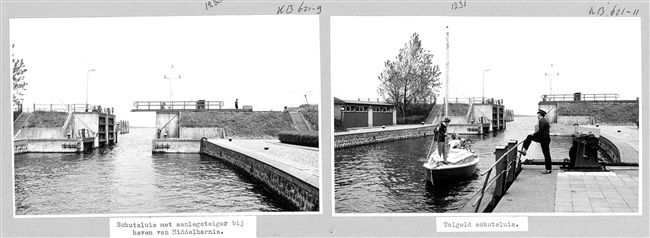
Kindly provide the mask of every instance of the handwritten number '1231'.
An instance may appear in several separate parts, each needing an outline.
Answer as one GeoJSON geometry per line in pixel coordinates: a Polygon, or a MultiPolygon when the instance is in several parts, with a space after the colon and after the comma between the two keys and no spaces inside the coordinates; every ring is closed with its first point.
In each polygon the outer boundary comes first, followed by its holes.
{"type": "Polygon", "coordinates": [[[461,0],[457,2],[453,2],[451,6],[451,10],[458,10],[463,8],[467,6],[467,4],[466,0],[461,0]]]}

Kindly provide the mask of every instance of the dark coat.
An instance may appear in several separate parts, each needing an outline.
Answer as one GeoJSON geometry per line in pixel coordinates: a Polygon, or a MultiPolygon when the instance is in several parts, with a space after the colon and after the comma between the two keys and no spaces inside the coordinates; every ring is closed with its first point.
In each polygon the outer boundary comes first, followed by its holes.
{"type": "Polygon", "coordinates": [[[546,139],[550,140],[550,125],[548,121],[545,117],[544,117],[539,120],[539,122],[538,131],[533,134],[533,137],[540,139],[546,139]]]}
{"type": "Polygon", "coordinates": [[[447,125],[443,124],[445,123],[440,123],[436,130],[437,130],[437,134],[436,138],[438,142],[445,142],[446,135],[447,129],[447,125]]]}

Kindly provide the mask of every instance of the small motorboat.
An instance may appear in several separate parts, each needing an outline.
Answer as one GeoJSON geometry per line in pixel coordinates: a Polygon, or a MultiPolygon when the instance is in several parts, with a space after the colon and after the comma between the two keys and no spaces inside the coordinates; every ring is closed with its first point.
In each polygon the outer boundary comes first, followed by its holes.
{"type": "Polygon", "coordinates": [[[427,162],[423,164],[427,181],[433,185],[440,184],[449,184],[465,180],[473,175],[479,162],[479,157],[468,148],[451,148],[448,153],[447,164],[443,163],[443,159],[439,154],[437,150],[429,156],[427,162]]]}

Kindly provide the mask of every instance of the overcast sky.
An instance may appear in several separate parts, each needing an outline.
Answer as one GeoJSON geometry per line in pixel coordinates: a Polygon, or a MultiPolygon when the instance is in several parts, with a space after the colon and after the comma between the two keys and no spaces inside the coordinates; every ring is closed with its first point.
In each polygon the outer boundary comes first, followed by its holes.
{"type": "Polygon", "coordinates": [[[384,61],[394,59],[413,33],[419,33],[423,48],[434,54],[434,64],[439,65],[442,72],[440,79],[445,80],[445,27],[449,26],[450,38],[449,63],[450,97],[481,97],[483,90],[483,71],[490,69],[485,75],[485,97],[503,99],[507,109],[514,109],[516,114],[535,115],[541,95],[550,93],[550,82],[545,73],[551,72],[550,64],[554,65],[552,72],[559,72],[559,77],[553,77],[552,94],[572,94],[579,91],[584,94],[607,93],[618,93],[621,99],[634,99],[641,96],[641,27],[640,18],[588,18],[572,17],[568,18],[500,17],[331,17],[331,44],[332,96],[344,99],[377,98],[378,77],[384,68],[384,61]]]}
{"type": "Polygon", "coordinates": [[[240,108],[244,105],[252,105],[255,111],[282,110],[284,106],[297,106],[305,102],[318,103],[320,98],[320,44],[318,16],[193,16],[189,17],[127,17],[103,18],[14,19],[10,19],[10,43],[16,45],[12,52],[18,58],[23,58],[27,67],[26,80],[28,84],[24,104],[28,107],[33,104],[85,103],[87,77],[90,104],[99,104],[105,107],[114,107],[119,120],[129,120],[132,126],[155,126],[155,113],[130,112],[135,101],[166,101],[170,99],[170,83],[163,75],[181,75],[180,79],[172,79],[172,101],[202,100],[213,101],[224,101],[226,108],[234,108],[235,98],[239,99],[240,108]],[[97,69],[89,74],[88,69],[97,69]]]}
{"type": "MultiPolygon", "coordinates": [[[[239,98],[239,105],[252,105],[255,111],[280,110],[285,106],[296,106],[305,102],[305,94],[310,103],[318,103],[320,98],[320,42],[318,16],[194,16],[190,17],[132,17],[96,18],[10,19],[10,43],[17,46],[11,51],[16,57],[24,59],[28,69],[26,79],[29,84],[25,93],[25,104],[85,103],[87,75],[89,80],[89,103],[116,108],[118,119],[131,121],[131,125],[155,126],[154,113],[132,113],[133,102],[170,100],[169,82],[163,75],[181,75],[181,79],[172,80],[172,101],[200,100],[224,101],[227,108],[233,108],[235,99],[239,98]],[[86,74],[93,67],[97,71],[86,74]]],[[[434,54],[434,63],[442,69],[441,79],[445,79],[445,27],[450,26],[450,97],[480,97],[483,91],[483,70],[490,69],[485,75],[485,96],[504,100],[505,106],[519,114],[534,114],[541,96],[550,92],[549,78],[544,74],[551,71],[550,64],[560,75],[552,80],[553,94],[592,93],[618,93],[621,99],[634,99],[641,96],[641,51],[640,18],[571,18],[465,17],[331,17],[331,75],[332,95],[342,99],[377,98],[378,77],[387,59],[392,61],[413,33],[419,33],[424,48],[434,54]]]]}

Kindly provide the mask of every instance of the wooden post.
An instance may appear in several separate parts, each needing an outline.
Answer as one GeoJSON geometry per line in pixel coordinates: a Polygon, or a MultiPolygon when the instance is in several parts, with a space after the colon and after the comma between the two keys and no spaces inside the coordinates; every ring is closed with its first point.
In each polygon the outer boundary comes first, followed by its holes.
{"type": "MultiPolygon", "coordinates": [[[[494,197],[502,197],[505,193],[506,178],[507,174],[505,174],[501,175],[501,174],[507,167],[507,158],[502,158],[497,164],[496,162],[495,171],[496,172],[495,176],[499,176],[497,179],[494,193],[494,197]]],[[[495,162],[505,154],[506,150],[506,146],[499,146],[495,147],[495,162]]]]}
{"type": "Polygon", "coordinates": [[[518,142],[517,140],[510,140],[508,143],[507,150],[509,150],[514,149],[508,153],[508,164],[510,167],[507,176],[507,184],[512,184],[516,178],[516,172],[515,174],[517,163],[516,158],[517,160],[517,151],[516,147],[518,142]]]}

